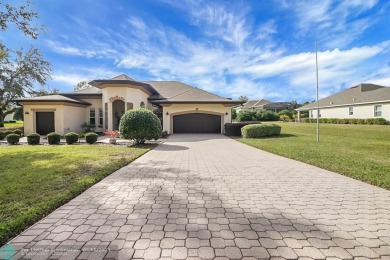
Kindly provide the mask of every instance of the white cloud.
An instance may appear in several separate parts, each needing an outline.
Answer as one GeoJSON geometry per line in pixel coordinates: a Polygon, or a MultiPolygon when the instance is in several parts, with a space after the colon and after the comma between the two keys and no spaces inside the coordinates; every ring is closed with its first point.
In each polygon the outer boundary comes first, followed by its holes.
{"type": "Polygon", "coordinates": [[[285,7],[293,12],[297,21],[297,27],[299,31],[298,35],[300,36],[310,34],[314,35],[315,38],[330,48],[341,48],[346,46],[362,35],[370,26],[376,22],[375,18],[375,14],[371,15],[369,19],[358,16],[362,13],[373,8],[377,4],[377,0],[362,0],[340,1],[335,0],[311,1],[298,0],[298,1],[285,2],[285,7]]]}

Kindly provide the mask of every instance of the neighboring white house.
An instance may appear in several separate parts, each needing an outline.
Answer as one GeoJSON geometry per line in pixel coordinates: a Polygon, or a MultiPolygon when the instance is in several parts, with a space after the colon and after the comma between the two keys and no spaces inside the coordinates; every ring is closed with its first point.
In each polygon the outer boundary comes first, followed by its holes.
{"type": "Polygon", "coordinates": [[[6,117],[5,115],[4,122],[10,121],[13,121],[14,119],[14,114],[16,113],[11,113],[13,114],[8,114],[6,117]]]}
{"type": "Polygon", "coordinates": [[[64,93],[38,97],[24,98],[16,100],[24,109],[24,130],[25,134],[36,132],[43,135],[53,131],[63,134],[70,131],[81,132],[81,124],[85,123],[96,125],[96,131],[101,132],[105,130],[117,130],[120,118],[127,110],[138,108],[145,108],[155,111],[162,121],[163,129],[169,133],[223,133],[225,123],[231,122],[231,107],[243,103],[218,96],[203,90],[175,81],[150,81],[138,82],[125,75],[120,75],[111,79],[95,80],[89,83],[94,87],[70,93],[64,93]]]}
{"type": "MultiPolygon", "coordinates": [[[[362,83],[341,92],[319,100],[319,118],[358,118],[362,119],[373,118],[383,118],[390,122],[390,87],[386,87],[378,85],[366,83],[362,83]]],[[[317,118],[317,102],[312,103],[296,109],[298,112],[298,119],[300,119],[300,111],[309,111],[309,118],[317,118]]]]}

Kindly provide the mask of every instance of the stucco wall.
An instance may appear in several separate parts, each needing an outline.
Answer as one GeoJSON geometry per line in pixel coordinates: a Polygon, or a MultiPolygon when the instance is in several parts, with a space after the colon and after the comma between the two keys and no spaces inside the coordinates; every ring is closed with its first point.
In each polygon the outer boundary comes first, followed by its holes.
{"type": "MultiPolygon", "coordinates": [[[[321,118],[363,118],[361,119],[370,118],[374,118],[374,104],[367,105],[357,105],[353,106],[353,115],[349,115],[349,108],[350,106],[330,108],[320,108],[320,112],[321,118]]],[[[386,120],[390,121],[390,103],[383,103],[377,105],[382,105],[382,114],[381,118],[385,118],[386,120]]],[[[315,108],[312,112],[313,113],[309,112],[309,117],[317,118],[317,112],[315,108]]]]}
{"type": "Polygon", "coordinates": [[[83,122],[86,122],[86,117],[85,112],[86,110],[90,111],[89,110],[83,107],[65,106],[64,107],[64,119],[63,125],[64,123],[64,129],[62,133],[60,130],[57,132],[62,134],[66,132],[82,132],[82,130],[80,126],[83,122]]]}
{"type": "MultiPolygon", "coordinates": [[[[79,99],[86,102],[91,103],[91,105],[84,109],[84,115],[85,115],[83,120],[80,124],[84,123],[85,122],[89,124],[90,120],[90,111],[91,109],[95,109],[96,124],[96,128],[95,130],[96,132],[100,132],[104,131],[104,123],[102,127],[98,127],[99,123],[99,109],[103,109],[102,100],[103,99],[79,99]]],[[[103,112],[103,118],[104,116],[104,110],[103,112]]]]}
{"type": "Polygon", "coordinates": [[[27,135],[31,133],[35,133],[36,131],[36,112],[54,112],[55,124],[55,131],[61,134],[65,133],[64,132],[64,105],[56,105],[52,104],[42,105],[35,104],[29,105],[30,104],[26,104],[23,106],[24,110],[24,134],[27,135]],[[28,114],[25,113],[28,112],[28,114]]]}
{"type": "Polygon", "coordinates": [[[108,129],[113,130],[113,122],[112,101],[109,99],[115,97],[124,98],[125,105],[129,102],[133,103],[133,109],[140,108],[141,102],[144,102],[146,108],[152,109],[151,105],[147,99],[149,96],[148,94],[136,88],[129,87],[125,87],[122,85],[110,85],[110,86],[102,89],[103,96],[103,100],[102,104],[103,108],[103,114],[105,109],[104,105],[107,101],[108,105],[108,129]]]}
{"type": "MultiPolygon", "coordinates": [[[[173,104],[169,106],[163,107],[163,131],[166,131],[171,134],[172,132],[171,126],[172,124],[172,117],[176,114],[184,112],[193,113],[208,113],[206,112],[214,113],[218,113],[222,115],[222,127],[226,123],[231,123],[231,107],[226,107],[220,104],[173,104]],[[167,112],[169,113],[167,116],[167,112]],[[226,112],[228,113],[226,116],[226,112]]],[[[224,130],[224,127],[221,128],[221,134],[224,130]]]]}

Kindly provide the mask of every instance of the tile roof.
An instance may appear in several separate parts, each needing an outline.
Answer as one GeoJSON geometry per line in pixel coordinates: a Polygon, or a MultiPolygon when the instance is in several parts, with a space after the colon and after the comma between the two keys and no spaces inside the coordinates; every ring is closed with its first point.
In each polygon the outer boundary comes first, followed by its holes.
{"type": "MultiPolygon", "coordinates": [[[[319,100],[319,108],[330,107],[347,105],[351,105],[363,103],[373,103],[377,102],[390,101],[390,87],[386,87],[378,85],[366,83],[363,83],[343,91],[319,100]]],[[[307,110],[313,108],[317,108],[317,102],[313,102],[313,103],[303,106],[296,110],[307,110]]]]}
{"type": "Polygon", "coordinates": [[[210,102],[232,103],[239,103],[239,102],[224,98],[201,89],[194,87],[188,85],[180,82],[174,81],[146,81],[142,82],[150,85],[160,94],[149,97],[149,100],[154,103],[174,103],[197,102],[210,102]]]}
{"type": "Polygon", "coordinates": [[[117,76],[112,78],[112,80],[127,80],[134,81],[134,79],[133,79],[128,76],[124,74],[121,74],[117,76]]]}
{"type": "Polygon", "coordinates": [[[84,89],[78,90],[71,93],[69,94],[98,94],[102,93],[102,90],[96,87],[91,86],[91,87],[84,89]]]}
{"type": "Polygon", "coordinates": [[[258,107],[270,103],[270,101],[263,99],[259,100],[256,100],[248,101],[239,108],[241,108],[245,109],[258,107]]]}
{"type": "Polygon", "coordinates": [[[90,88],[84,89],[68,93],[64,93],[56,95],[29,98],[16,100],[17,101],[63,101],[68,100],[68,102],[79,103],[83,103],[83,101],[77,100],[81,95],[102,94],[101,86],[108,84],[130,84],[139,86],[151,94],[149,98],[149,101],[156,104],[163,103],[218,103],[241,104],[241,101],[235,101],[225,98],[219,96],[198,88],[176,81],[145,81],[141,82],[135,81],[131,78],[123,74],[122,74],[111,79],[105,80],[93,80],[88,84],[94,85],[90,88]]]}
{"type": "Polygon", "coordinates": [[[56,94],[52,95],[40,96],[35,97],[21,98],[14,101],[21,102],[63,102],[74,103],[78,104],[91,105],[90,103],[75,99],[58,94],[56,94]]]}

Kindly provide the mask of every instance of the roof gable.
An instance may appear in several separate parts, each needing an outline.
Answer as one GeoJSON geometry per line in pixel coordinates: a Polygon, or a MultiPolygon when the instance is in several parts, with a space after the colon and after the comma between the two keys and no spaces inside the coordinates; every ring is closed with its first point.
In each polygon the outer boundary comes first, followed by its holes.
{"type": "MultiPolygon", "coordinates": [[[[378,85],[362,83],[356,86],[350,88],[343,91],[319,100],[319,107],[329,107],[346,105],[350,105],[364,103],[373,103],[377,102],[390,101],[390,87],[386,87],[378,85]]],[[[296,110],[305,110],[317,107],[317,102],[313,102],[296,110]]]]}

